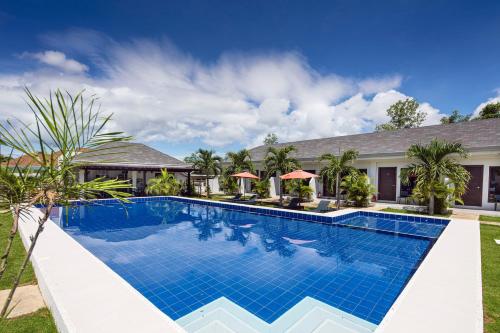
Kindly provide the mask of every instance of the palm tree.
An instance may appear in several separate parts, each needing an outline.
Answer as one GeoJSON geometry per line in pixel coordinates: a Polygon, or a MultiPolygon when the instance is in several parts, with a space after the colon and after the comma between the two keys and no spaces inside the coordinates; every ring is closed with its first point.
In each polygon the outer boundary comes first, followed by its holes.
{"type": "MultiPolygon", "coordinates": [[[[31,166],[17,166],[12,167],[0,165],[0,209],[13,207],[13,223],[9,238],[16,236],[19,217],[30,214],[29,209],[35,202],[45,206],[43,216],[39,218],[37,230],[30,240],[30,245],[0,314],[3,319],[6,315],[7,310],[45,224],[49,218],[53,207],[57,205],[68,205],[70,199],[81,198],[81,201],[93,198],[102,193],[123,200],[130,195],[124,191],[132,188],[128,180],[106,179],[100,178],[80,183],[77,178],[79,165],[74,159],[83,149],[95,156],[109,154],[111,149],[120,148],[102,148],[107,143],[129,140],[130,137],[123,136],[121,132],[105,132],[111,116],[103,117],[95,107],[95,97],[85,101],[82,92],[76,95],[64,94],[58,90],[47,99],[36,98],[26,87],[28,105],[34,116],[32,123],[28,124],[8,121],[0,126],[0,144],[10,150],[30,157],[33,162],[31,166]]],[[[8,240],[2,259],[2,271],[6,266],[11,244],[8,240]]]]}
{"type": "Polygon", "coordinates": [[[206,185],[206,193],[207,199],[210,195],[209,182],[209,178],[212,176],[216,176],[220,174],[222,170],[222,165],[221,167],[222,159],[220,156],[216,155],[213,150],[206,150],[201,148],[193,155],[192,161],[193,167],[197,169],[205,175],[206,185]]]}
{"type": "Polygon", "coordinates": [[[252,162],[250,153],[247,149],[243,149],[237,152],[228,152],[226,155],[226,159],[230,164],[227,168],[231,174],[245,171],[254,172],[254,166],[252,162]]]}
{"type": "Polygon", "coordinates": [[[352,163],[356,160],[358,156],[358,151],[350,149],[345,151],[337,156],[333,154],[323,154],[320,158],[320,162],[327,161],[327,165],[321,169],[321,176],[327,180],[331,187],[332,192],[335,187],[336,199],[336,205],[338,210],[340,206],[340,190],[341,176],[348,173],[354,169],[352,163]]]}
{"type": "Polygon", "coordinates": [[[254,172],[254,166],[251,160],[251,155],[247,149],[243,149],[236,152],[228,152],[226,155],[226,161],[230,163],[230,165],[224,169],[223,175],[225,186],[230,189],[235,189],[237,186],[236,179],[230,175],[245,171],[254,172]]]}
{"type": "Polygon", "coordinates": [[[148,181],[148,185],[146,191],[147,194],[152,195],[178,195],[180,191],[181,185],[179,181],[175,178],[173,174],[168,173],[167,169],[162,169],[160,176],[153,178],[148,181]]]}
{"type": "MultiPolygon", "coordinates": [[[[269,146],[267,154],[265,158],[265,163],[268,175],[276,173],[285,174],[294,170],[300,168],[300,164],[297,159],[289,156],[290,153],[296,151],[296,148],[293,146],[286,146],[282,148],[270,147],[269,146]]],[[[283,190],[284,188],[282,179],[280,179],[280,187],[279,191],[280,193],[280,197],[279,201],[281,206],[283,203],[283,190]]]]}
{"type": "Polygon", "coordinates": [[[446,199],[449,195],[452,200],[461,201],[460,197],[465,193],[470,177],[469,172],[459,164],[453,155],[463,158],[469,156],[466,150],[459,142],[451,143],[444,141],[433,139],[428,145],[416,144],[411,145],[406,154],[408,158],[416,161],[407,168],[402,170],[401,175],[402,182],[407,184],[410,180],[410,175],[416,177],[416,182],[414,192],[422,198],[428,200],[428,210],[430,215],[434,215],[435,198],[446,199]]]}

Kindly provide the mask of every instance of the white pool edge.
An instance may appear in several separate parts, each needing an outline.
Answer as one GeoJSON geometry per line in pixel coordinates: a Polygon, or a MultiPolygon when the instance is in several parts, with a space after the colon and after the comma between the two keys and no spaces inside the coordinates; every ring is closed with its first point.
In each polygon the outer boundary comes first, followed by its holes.
{"type": "MultiPolygon", "coordinates": [[[[180,326],[158,309],[124,280],[51,221],[48,221],[33,254],[32,260],[42,293],[53,315],[60,332],[96,332],[100,331],[113,332],[186,332],[180,326]]],[[[447,227],[387,314],[377,329],[376,333],[451,332],[478,333],[483,331],[479,222],[453,219],[447,227]],[[452,274],[465,270],[466,274],[455,275],[455,279],[460,278],[461,283],[447,283],[439,289],[437,294],[430,284],[439,282],[443,263],[452,274]],[[425,306],[422,306],[422,295],[427,295],[425,306]],[[466,295],[461,295],[465,287],[466,295]]],[[[26,248],[29,243],[29,238],[36,229],[37,223],[24,217],[20,222],[20,234],[26,248]]],[[[327,214],[328,215],[342,215],[356,211],[355,209],[348,209],[327,214]]],[[[32,209],[33,216],[39,216],[39,209],[32,209]]],[[[306,214],[319,214],[311,212],[300,212],[306,214]]],[[[227,204],[239,206],[236,202],[227,204]]],[[[201,203],[207,200],[198,199],[201,203]]]]}
{"type": "MultiPolygon", "coordinates": [[[[62,230],[53,222],[49,220],[40,236],[32,255],[31,261],[45,302],[52,312],[57,327],[60,333],[131,332],[172,332],[185,333],[185,330],[150,302],[122,278],[62,230]]],[[[30,245],[30,236],[34,234],[38,225],[35,219],[24,216],[19,221],[19,232],[25,247],[30,245]]],[[[34,207],[30,212],[32,217],[38,218],[42,213],[34,207]]]]}
{"type": "Polygon", "coordinates": [[[384,318],[375,333],[420,333],[424,332],[457,333],[483,333],[482,283],[481,268],[480,225],[477,221],[453,219],[438,239],[384,318]]]}

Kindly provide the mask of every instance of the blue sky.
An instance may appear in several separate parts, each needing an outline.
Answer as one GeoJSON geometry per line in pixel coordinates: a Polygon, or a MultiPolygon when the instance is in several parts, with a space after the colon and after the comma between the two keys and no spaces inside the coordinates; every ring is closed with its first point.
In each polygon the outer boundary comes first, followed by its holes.
{"type": "Polygon", "coordinates": [[[76,91],[82,87],[100,96],[104,109],[115,113],[118,128],[123,128],[138,139],[177,156],[185,155],[199,146],[213,148],[221,152],[257,144],[268,131],[277,132],[282,141],[370,131],[376,123],[385,121],[384,110],[392,101],[405,97],[415,97],[429,114],[428,124],[436,123],[439,117],[455,109],[471,114],[485,101],[498,99],[500,92],[500,1],[153,1],[140,1],[69,1],[64,4],[54,1],[3,1],[0,10],[0,118],[25,117],[19,88],[26,84],[40,94],[58,87],[76,91]]]}

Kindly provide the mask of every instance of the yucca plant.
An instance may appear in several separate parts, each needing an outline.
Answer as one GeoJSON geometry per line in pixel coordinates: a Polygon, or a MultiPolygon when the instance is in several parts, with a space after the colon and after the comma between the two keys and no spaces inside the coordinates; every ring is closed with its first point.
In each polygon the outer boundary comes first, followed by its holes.
{"type": "Polygon", "coordinates": [[[99,178],[79,184],[77,176],[80,165],[74,161],[78,153],[84,151],[95,156],[120,153],[101,146],[107,143],[130,140],[121,132],[109,132],[105,129],[112,116],[103,116],[96,106],[96,99],[92,96],[89,101],[84,99],[83,92],[73,95],[58,90],[47,98],[42,99],[35,96],[26,88],[27,102],[33,116],[33,122],[29,124],[10,120],[0,125],[0,144],[16,154],[28,156],[32,162],[26,166],[4,164],[0,168],[0,187],[2,193],[0,197],[0,208],[13,208],[13,223],[7,245],[2,258],[2,273],[8,264],[11,242],[17,231],[19,217],[28,213],[34,203],[44,204],[43,216],[38,219],[38,227],[35,234],[31,236],[31,243],[1,312],[0,317],[4,318],[10,303],[39,238],[54,206],[69,204],[69,200],[78,198],[84,201],[94,198],[103,193],[123,201],[130,195],[124,191],[132,187],[128,181],[99,178]]]}
{"type": "Polygon", "coordinates": [[[174,175],[169,173],[166,169],[162,169],[160,175],[154,178],[149,179],[148,184],[146,189],[146,193],[150,195],[177,195],[180,193],[182,186],[180,182],[176,179],[174,175]]]}
{"type": "Polygon", "coordinates": [[[401,181],[405,184],[409,184],[411,175],[416,176],[416,183],[413,196],[420,200],[425,199],[428,203],[428,211],[430,215],[434,215],[435,202],[435,198],[461,202],[461,196],[465,193],[470,177],[469,172],[458,163],[456,157],[465,158],[469,155],[466,150],[460,143],[455,142],[451,143],[444,141],[433,139],[428,145],[416,144],[411,145],[406,154],[409,159],[415,161],[401,171],[401,181]]]}

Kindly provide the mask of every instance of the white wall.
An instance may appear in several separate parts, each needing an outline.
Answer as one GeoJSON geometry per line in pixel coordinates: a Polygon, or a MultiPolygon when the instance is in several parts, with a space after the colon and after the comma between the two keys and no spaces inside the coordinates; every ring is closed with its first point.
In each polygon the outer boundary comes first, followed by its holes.
{"type": "MultiPolygon", "coordinates": [[[[393,157],[391,158],[363,159],[357,160],[353,166],[359,169],[366,169],[371,182],[378,192],[378,169],[381,167],[397,167],[396,188],[396,198],[400,197],[400,185],[401,187],[400,177],[401,169],[407,167],[409,162],[405,157],[393,157]]],[[[468,158],[459,162],[464,165],[484,165],[483,169],[482,204],[481,208],[486,209],[493,209],[494,203],[488,203],[489,170],[490,166],[500,166],[500,152],[487,152],[485,153],[471,153],[468,158]]],[[[302,161],[302,169],[307,170],[314,170],[318,175],[323,165],[318,162],[302,161]]],[[[315,180],[311,180],[310,185],[314,192],[314,198],[319,193],[323,191],[322,179],[320,177],[315,180]]],[[[270,188],[272,194],[279,195],[279,186],[275,178],[275,190],[272,184],[270,188]]],[[[264,165],[255,162],[256,170],[264,170],[264,165]]],[[[463,208],[468,206],[459,206],[463,208]]],[[[274,180],[271,177],[271,182],[274,180]]]]}

